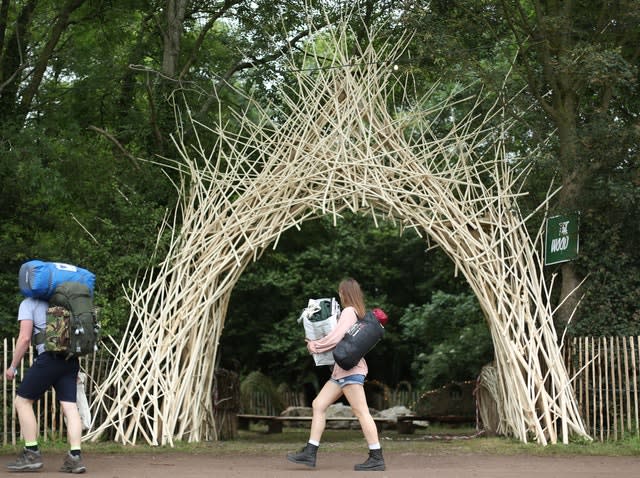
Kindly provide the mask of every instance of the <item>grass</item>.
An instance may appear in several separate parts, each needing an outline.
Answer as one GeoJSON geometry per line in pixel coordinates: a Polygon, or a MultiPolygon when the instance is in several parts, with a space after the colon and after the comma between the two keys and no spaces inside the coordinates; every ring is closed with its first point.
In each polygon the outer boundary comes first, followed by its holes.
{"type": "MultiPolygon", "coordinates": [[[[543,446],[532,443],[524,443],[508,438],[479,436],[471,438],[477,432],[472,428],[429,427],[428,429],[422,429],[411,435],[401,435],[392,430],[383,431],[380,435],[382,446],[387,452],[414,453],[433,455],[520,455],[543,456],[557,455],[570,456],[629,456],[640,455],[640,438],[634,435],[623,440],[605,442],[578,440],[566,445],[562,444],[543,446]]],[[[91,453],[120,454],[141,453],[251,454],[280,454],[299,449],[308,439],[308,428],[297,428],[285,427],[283,434],[266,434],[266,426],[255,425],[248,431],[240,431],[235,440],[194,443],[175,443],[173,447],[166,446],[158,447],[147,446],[145,442],[135,446],[126,446],[112,442],[87,442],[83,444],[83,449],[91,453]]],[[[359,430],[344,430],[326,429],[322,442],[323,452],[359,452],[365,446],[362,434],[359,430]]],[[[43,451],[65,451],[67,446],[65,442],[61,441],[48,441],[41,444],[43,451]]],[[[5,454],[15,453],[21,445],[4,447],[0,453],[5,454]]]]}

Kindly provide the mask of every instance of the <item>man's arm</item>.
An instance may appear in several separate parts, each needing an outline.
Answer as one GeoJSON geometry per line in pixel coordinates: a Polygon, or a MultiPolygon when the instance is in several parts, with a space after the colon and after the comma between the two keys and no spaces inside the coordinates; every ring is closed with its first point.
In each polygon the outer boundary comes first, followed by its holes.
{"type": "Polygon", "coordinates": [[[10,365],[5,372],[6,379],[13,380],[17,375],[18,368],[24,356],[28,350],[31,344],[31,340],[33,329],[33,321],[29,320],[20,320],[20,326],[19,333],[15,347],[13,357],[10,365]]]}

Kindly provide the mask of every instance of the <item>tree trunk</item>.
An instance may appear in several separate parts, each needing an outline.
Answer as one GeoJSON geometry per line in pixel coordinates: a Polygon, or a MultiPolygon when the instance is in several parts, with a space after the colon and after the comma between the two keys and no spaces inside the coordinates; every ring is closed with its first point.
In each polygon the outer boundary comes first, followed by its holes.
{"type": "MultiPolygon", "coordinates": [[[[562,214],[576,212],[579,208],[581,197],[583,193],[585,178],[588,174],[588,166],[578,161],[578,135],[575,121],[576,113],[576,100],[572,91],[563,91],[556,94],[560,98],[554,110],[561,113],[552,116],[558,129],[559,145],[559,167],[562,178],[562,188],[558,196],[558,212],[562,214]]],[[[562,304],[555,315],[556,326],[561,329],[567,326],[579,302],[580,293],[576,290],[582,280],[572,262],[565,262],[560,268],[561,275],[560,300],[562,304]]],[[[561,79],[560,84],[565,84],[561,79]]]]}
{"type": "Polygon", "coordinates": [[[164,45],[162,67],[162,71],[163,75],[169,78],[175,78],[178,67],[178,60],[180,52],[180,46],[187,0],[168,0],[166,6],[166,26],[163,35],[164,45]]]}

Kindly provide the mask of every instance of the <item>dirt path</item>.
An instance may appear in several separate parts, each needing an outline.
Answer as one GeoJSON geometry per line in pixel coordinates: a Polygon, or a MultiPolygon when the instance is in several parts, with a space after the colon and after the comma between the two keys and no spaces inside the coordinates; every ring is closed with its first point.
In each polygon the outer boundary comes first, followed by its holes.
{"type": "MultiPolygon", "coordinates": [[[[411,478],[415,477],[460,478],[484,477],[489,478],[515,477],[520,478],[636,478],[640,477],[640,457],[554,456],[508,456],[478,455],[446,456],[399,452],[385,453],[387,472],[353,472],[353,464],[364,460],[364,455],[352,453],[331,453],[318,457],[318,466],[314,469],[297,466],[286,461],[285,457],[272,454],[228,455],[201,454],[172,452],[153,454],[96,454],[86,453],[87,477],[104,478],[190,478],[213,477],[267,477],[271,478],[304,477],[325,478],[332,477],[388,477],[411,478]]],[[[45,454],[45,465],[43,470],[33,475],[42,477],[65,476],[57,471],[62,459],[59,455],[45,454]]],[[[21,476],[3,469],[4,476],[21,476]]]]}

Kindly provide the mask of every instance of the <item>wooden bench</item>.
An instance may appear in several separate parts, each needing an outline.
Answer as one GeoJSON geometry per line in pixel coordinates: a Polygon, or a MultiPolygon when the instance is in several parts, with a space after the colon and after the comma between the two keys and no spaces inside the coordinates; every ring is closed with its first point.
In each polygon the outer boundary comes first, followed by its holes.
{"type": "Polygon", "coordinates": [[[475,422],[475,417],[471,417],[458,415],[445,415],[441,416],[433,415],[423,415],[419,416],[409,415],[401,415],[397,417],[397,424],[396,428],[399,434],[412,434],[415,430],[414,422],[419,421],[424,421],[433,422],[454,424],[467,423],[471,423],[475,422]]]}
{"type": "MultiPolygon", "coordinates": [[[[301,422],[310,424],[312,417],[290,416],[276,416],[249,414],[238,414],[238,429],[248,430],[251,423],[263,422],[267,424],[267,433],[282,433],[284,423],[291,422],[301,422]]],[[[379,432],[385,424],[395,424],[395,420],[379,417],[373,417],[379,432]]],[[[327,422],[356,422],[359,420],[355,417],[326,417],[327,422]]]]}

